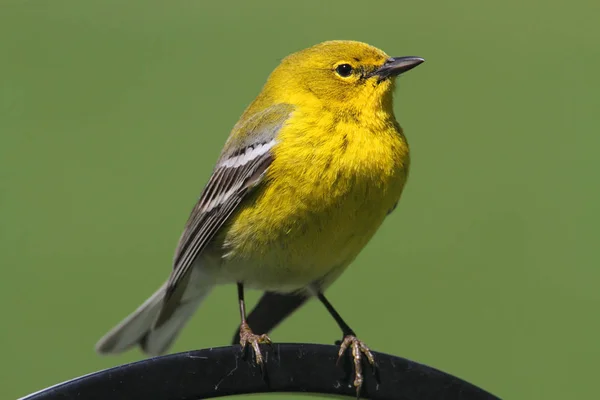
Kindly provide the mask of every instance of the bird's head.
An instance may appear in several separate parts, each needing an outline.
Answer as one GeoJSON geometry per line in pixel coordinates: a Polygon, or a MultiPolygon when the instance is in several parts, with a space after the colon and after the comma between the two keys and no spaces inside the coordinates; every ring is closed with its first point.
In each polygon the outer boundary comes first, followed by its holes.
{"type": "Polygon", "coordinates": [[[421,64],[424,60],[418,57],[391,57],[379,49],[364,43],[353,41],[328,41],[290,55],[283,60],[270,76],[265,88],[272,100],[301,105],[307,103],[320,104],[330,107],[340,107],[360,110],[371,107],[382,108],[391,107],[395,78],[401,74],[421,64]]]}

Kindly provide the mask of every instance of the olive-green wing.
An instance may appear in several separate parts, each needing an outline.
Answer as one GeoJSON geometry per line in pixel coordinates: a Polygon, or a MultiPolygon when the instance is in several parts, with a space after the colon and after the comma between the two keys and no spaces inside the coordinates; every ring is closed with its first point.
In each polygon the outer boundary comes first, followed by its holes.
{"type": "Polygon", "coordinates": [[[278,133],[293,111],[293,106],[286,104],[278,104],[245,118],[234,127],[211,176],[198,201],[190,215],[175,252],[173,270],[167,284],[164,304],[155,326],[159,326],[171,315],[185,288],[194,261],[240,204],[253,187],[260,183],[273,159],[271,148],[276,144],[278,133]]]}

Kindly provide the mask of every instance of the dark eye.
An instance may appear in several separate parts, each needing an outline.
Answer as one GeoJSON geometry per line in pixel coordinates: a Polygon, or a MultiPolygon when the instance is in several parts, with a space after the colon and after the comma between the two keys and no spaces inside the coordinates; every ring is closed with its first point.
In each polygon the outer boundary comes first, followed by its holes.
{"type": "Polygon", "coordinates": [[[353,69],[351,65],[347,64],[340,64],[342,65],[338,65],[335,70],[338,75],[342,77],[346,77],[350,76],[353,72],[353,69]]]}

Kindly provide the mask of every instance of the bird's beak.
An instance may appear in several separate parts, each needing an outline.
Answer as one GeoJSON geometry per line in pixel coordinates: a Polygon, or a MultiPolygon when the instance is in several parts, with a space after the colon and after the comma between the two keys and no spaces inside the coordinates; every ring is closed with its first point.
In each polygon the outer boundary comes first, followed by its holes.
{"type": "Polygon", "coordinates": [[[373,72],[371,76],[377,75],[380,81],[389,77],[393,77],[397,76],[414,68],[419,65],[425,61],[423,58],[411,56],[405,57],[393,57],[388,59],[383,65],[373,72]]]}

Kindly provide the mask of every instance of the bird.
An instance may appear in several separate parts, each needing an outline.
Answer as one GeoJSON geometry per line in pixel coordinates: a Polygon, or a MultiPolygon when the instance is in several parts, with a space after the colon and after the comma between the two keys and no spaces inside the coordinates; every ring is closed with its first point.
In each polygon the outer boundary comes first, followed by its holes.
{"type": "Polygon", "coordinates": [[[408,141],[394,114],[393,99],[397,77],[424,62],[423,58],[413,56],[393,57],[367,43],[332,39],[286,56],[271,73],[261,91],[234,125],[210,176],[189,216],[175,251],[171,273],[167,281],[138,308],[99,340],[95,350],[102,354],[122,352],[137,345],[148,355],[159,355],[167,351],[181,330],[214,286],[226,284],[237,284],[240,324],[233,341],[245,349],[253,349],[255,363],[262,366],[264,362],[260,344],[271,344],[269,332],[311,298],[317,298],[325,307],[342,331],[338,356],[350,350],[354,361],[354,384],[358,396],[363,383],[362,362],[375,363],[372,352],[356,335],[325,296],[324,292],[346,269],[370,240],[400,199],[409,173],[410,157],[408,141]],[[247,316],[244,295],[246,287],[265,292],[253,311],[247,316]]]}

